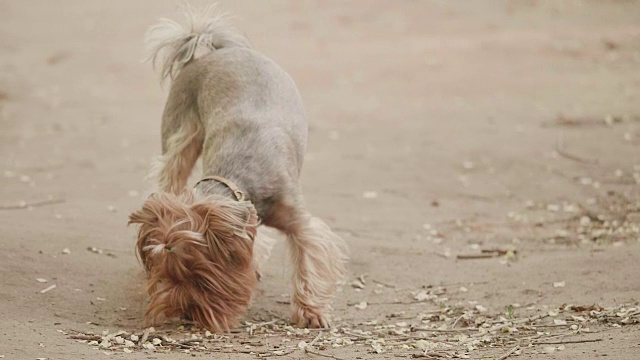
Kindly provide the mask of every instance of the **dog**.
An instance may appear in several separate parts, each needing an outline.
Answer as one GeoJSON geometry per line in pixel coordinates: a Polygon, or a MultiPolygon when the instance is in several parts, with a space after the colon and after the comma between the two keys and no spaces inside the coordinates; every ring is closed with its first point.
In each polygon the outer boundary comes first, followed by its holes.
{"type": "Polygon", "coordinates": [[[346,243],[320,219],[311,215],[305,207],[299,180],[307,139],[308,127],[301,97],[292,78],[274,62],[252,48],[247,39],[228,25],[223,17],[214,15],[213,6],[200,11],[187,6],[185,10],[187,22],[186,27],[166,18],[148,30],[147,39],[151,52],[150,61],[161,64],[160,73],[163,80],[170,79],[171,85],[162,117],[161,134],[162,151],[157,176],[158,191],[151,194],[140,209],[130,214],[129,224],[138,224],[136,251],[147,272],[149,301],[144,317],[148,324],[176,317],[191,319],[209,330],[221,332],[230,330],[248,310],[257,280],[254,242],[261,243],[257,228],[262,225],[277,229],[286,236],[292,268],[291,322],[300,327],[322,328],[330,326],[329,310],[337,285],[345,278],[348,255],[346,243]],[[188,179],[196,162],[202,156],[203,178],[191,189],[187,188],[188,179]]]}

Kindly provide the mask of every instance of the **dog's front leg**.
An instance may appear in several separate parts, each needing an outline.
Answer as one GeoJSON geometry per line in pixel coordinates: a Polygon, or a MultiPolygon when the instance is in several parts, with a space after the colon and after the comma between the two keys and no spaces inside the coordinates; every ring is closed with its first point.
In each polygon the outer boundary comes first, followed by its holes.
{"type": "Polygon", "coordinates": [[[330,326],[328,315],[328,309],[338,283],[343,280],[346,272],[345,265],[347,258],[347,250],[344,241],[329,228],[323,221],[305,212],[296,218],[297,219],[287,231],[289,248],[293,266],[292,322],[299,326],[317,328],[330,326]]]}

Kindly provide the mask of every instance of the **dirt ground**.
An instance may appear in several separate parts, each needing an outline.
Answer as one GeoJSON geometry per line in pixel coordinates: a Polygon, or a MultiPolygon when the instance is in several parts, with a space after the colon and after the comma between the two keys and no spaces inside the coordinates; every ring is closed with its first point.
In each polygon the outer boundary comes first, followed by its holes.
{"type": "MultiPolygon", "coordinates": [[[[221,7],[235,15],[234,24],[248,35],[255,47],[283,66],[295,79],[306,103],[310,124],[310,142],[302,178],[309,209],[329,222],[351,247],[350,279],[334,301],[336,327],[363,327],[375,320],[379,324],[420,323],[419,314],[449,307],[497,318],[500,314],[546,315],[564,304],[637,307],[640,291],[640,2],[623,0],[401,1],[223,1],[221,7]],[[419,301],[421,289],[436,299],[419,301]],[[364,274],[364,284],[350,284],[364,274]],[[467,258],[480,253],[489,258],[467,258]]],[[[0,247],[0,359],[171,359],[192,358],[183,352],[107,351],[69,338],[70,334],[123,330],[140,332],[145,299],[142,269],[133,251],[134,229],[126,226],[128,213],[140,205],[149,185],[144,180],[151,159],[159,153],[159,121],[166,92],[144,59],[143,33],[157,18],[176,15],[175,1],[13,1],[0,1],[0,247]]],[[[591,322],[589,331],[566,337],[573,341],[553,347],[526,343],[509,357],[525,359],[639,359],[640,330],[637,311],[625,322],[591,322]]],[[[287,318],[288,268],[284,247],[280,241],[268,265],[247,321],[287,318]]],[[[445,358],[447,353],[428,353],[410,346],[378,349],[370,343],[371,333],[359,332],[362,345],[323,348],[323,355],[349,359],[412,357],[445,358]]],[[[500,357],[512,346],[468,351],[471,359],[500,357]]],[[[257,358],[256,354],[236,352],[230,344],[219,358],[257,358]]],[[[287,358],[321,358],[300,350],[283,355],[287,358]]],[[[436,326],[462,326],[434,318],[436,326]]],[[[212,355],[194,350],[192,356],[205,358],[212,355]]],[[[464,326],[474,325],[460,314],[464,326]]]]}

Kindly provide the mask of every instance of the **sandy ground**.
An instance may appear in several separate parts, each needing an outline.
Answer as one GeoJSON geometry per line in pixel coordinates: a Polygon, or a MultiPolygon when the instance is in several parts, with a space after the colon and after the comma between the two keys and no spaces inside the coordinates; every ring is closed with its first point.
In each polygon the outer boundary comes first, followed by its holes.
{"type": "MultiPolygon", "coordinates": [[[[224,1],[222,7],[236,15],[234,23],[248,35],[255,46],[288,70],[299,85],[310,118],[310,142],[302,181],[311,211],[326,219],[348,242],[352,250],[351,279],[366,273],[367,286],[360,291],[346,285],[335,300],[337,324],[382,320],[390,313],[401,311],[410,317],[434,304],[372,305],[378,302],[412,299],[409,289],[443,284],[452,305],[481,304],[489,313],[500,314],[510,304],[532,304],[540,312],[566,303],[609,306],[637,303],[640,296],[640,235],[631,231],[640,221],[640,1],[585,1],[290,1],[224,1]],[[466,260],[457,257],[495,248],[517,250],[516,256],[466,260]],[[595,223],[619,230],[580,236],[576,230],[585,215],[595,223]],[[364,301],[373,304],[361,311],[350,305],[364,301]],[[395,287],[373,286],[372,279],[395,287]]],[[[144,179],[150,160],[159,153],[159,121],[165,95],[148,64],[142,64],[144,30],[159,17],[176,14],[174,1],[0,1],[0,206],[0,359],[188,358],[185,354],[166,355],[141,352],[109,355],[68,338],[61,331],[140,330],[144,304],[143,275],[133,251],[134,229],[126,227],[127,213],[139,206],[148,187],[144,179]],[[41,295],[40,290],[54,284],[58,287],[41,295]]],[[[637,359],[640,355],[640,329],[636,324],[617,328],[599,325],[601,342],[569,344],[560,352],[538,355],[539,346],[523,349],[519,359],[637,359]]],[[[288,266],[281,242],[273,253],[250,315],[267,312],[287,318],[288,266]]],[[[338,349],[341,358],[395,358],[394,352],[371,355],[364,346],[338,349]]],[[[287,358],[311,357],[298,351],[287,358]]]]}

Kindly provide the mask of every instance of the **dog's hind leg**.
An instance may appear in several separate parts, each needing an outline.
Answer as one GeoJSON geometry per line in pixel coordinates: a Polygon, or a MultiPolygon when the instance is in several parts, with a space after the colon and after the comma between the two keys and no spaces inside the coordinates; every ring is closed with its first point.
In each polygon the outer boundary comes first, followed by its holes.
{"type": "Polygon", "coordinates": [[[303,209],[287,207],[279,204],[277,212],[281,221],[275,221],[275,226],[284,232],[287,236],[291,259],[293,266],[292,280],[293,284],[292,303],[292,322],[299,326],[316,328],[329,326],[328,310],[335,291],[339,282],[343,281],[346,275],[347,247],[345,242],[329,228],[329,226],[320,219],[313,216],[303,209]]]}
{"type": "Polygon", "coordinates": [[[192,103],[179,94],[171,92],[163,115],[161,140],[163,154],[160,158],[156,172],[159,191],[179,194],[185,189],[187,181],[202,150],[204,139],[204,130],[195,107],[192,103]]]}

